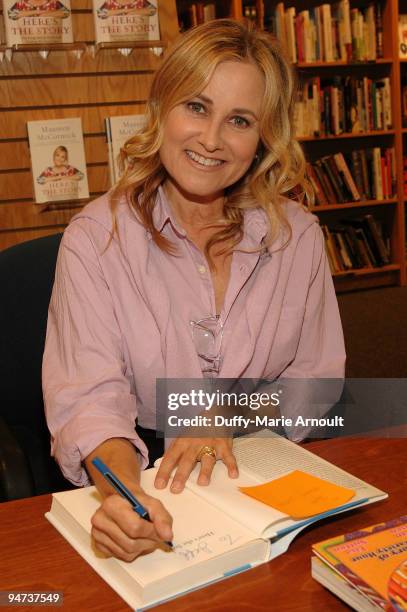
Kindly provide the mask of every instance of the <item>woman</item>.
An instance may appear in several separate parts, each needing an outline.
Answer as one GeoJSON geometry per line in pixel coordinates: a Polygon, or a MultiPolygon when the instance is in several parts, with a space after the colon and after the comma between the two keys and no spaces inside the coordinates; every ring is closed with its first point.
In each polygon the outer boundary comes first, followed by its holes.
{"type": "MultiPolygon", "coordinates": [[[[44,389],[47,417],[53,439],[52,450],[66,476],[77,485],[89,484],[88,474],[106,497],[93,520],[93,536],[100,551],[128,561],[155,548],[158,540],[171,540],[171,518],[159,502],[142,492],[138,475],[148,462],[148,447],[155,424],[155,382],[157,378],[198,378],[207,374],[208,362],[214,374],[224,378],[336,378],[344,376],[344,352],[342,332],[321,232],[314,216],[284,196],[294,190],[308,193],[302,151],[292,136],[294,84],[291,68],[276,44],[266,33],[250,32],[233,20],[212,21],[184,34],[173,47],[155,77],[147,109],[147,128],[128,142],[123,151],[128,170],[113,192],[90,204],[74,218],[63,237],[50,309],[44,364],[44,389]],[[90,461],[97,455],[120,477],[149,511],[152,524],[137,518],[126,502],[113,493],[94,470],[90,461]],[[194,328],[213,324],[215,341],[220,337],[219,355],[208,355],[197,349],[194,328]]],[[[177,438],[166,450],[154,485],[159,489],[170,483],[171,491],[180,492],[197,461],[201,462],[198,484],[207,485],[216,459],[225,462],[230,478],[238,475],[230,438],[177,438]]]]}
{"type": "Polygon", "coordinates": [[[51,182],[57,182],[63,180],[81,181],[84,177],[84,174],[79,170],[68,163],[68,149],[63,145],[56,147],[53,153],[53,159],[54,165],[45,168],[37,178],[37,182],[40,184],[45,184],[51,182]]]}

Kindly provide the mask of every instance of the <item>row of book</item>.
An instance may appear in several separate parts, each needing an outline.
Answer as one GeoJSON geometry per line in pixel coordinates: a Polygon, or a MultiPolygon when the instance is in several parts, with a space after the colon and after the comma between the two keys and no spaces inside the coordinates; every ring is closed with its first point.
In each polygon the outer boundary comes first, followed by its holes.
{"type": "Polygon", "coordinates": [[[369,149],[355,150],[345,156],[341,152],[323,157],[311,163],[307,163],[307,173],[314,190],[316,205],[327,206],[325,205],[366,200],[384,200],[396,198],[396,171],[395,152],[394,148],[383,148],[375,147],[369,149]]]}
{"type": "Polygon", "coordinates": [[[304,80],[298,94],[295,113],[295,132],[298,137],[313,137],[351,133],[366,132],[374,130],[387,130],[392,128],[391,90],[389,77],[379,79],[344,77],[337,76],[331,79],[323,79],[316,77],[304,80]]]}
{"type": "MultiPolygon", "coordinates": [[[[62,119],[34,121],[27,122],[35,200],[38,203],[43,203],[89,199],[89,193],[85,153],[81,118],[62,119]]],[[[124,168],[120,168],[118,160],[121,147],[135,133],[141,129],[145,121],[144,114],[110,117],[105,119],[109,166],[110,184],[116,184],[124,168]]]]}
{"type": "MultiPolygon", "coordinates": [[[[72,25],[70,0],[3,0],[3,18],[5,29],[5,41],[7,47],[13,47],[24,44],[39,44],[43,45],[60,44],[68,44],[74,42],[72,25]]],[[[122,43],[143,40],[159,40],[160,36],[157,0],[92,0],[95,29],[95,40],[96,44],[108,42],[118,42],[122,43]]]]}
{"type": "Polygon", "coordinates": [[[325,4],[297,12],[293,6],[286,9],[283,1],[277,4],[274,17],[275,34],[286,48],[290,58],[294,62],[310,62],[323,61],[327,62],[340,61],[348,62],[355,61],[374,61],[378,58],[383,57],[383,35],[382,12],[380,3],[370,4],[365,8],[350,8],[349,0],[342,0],[334,4],[325,4]]]}
{"type": "Polygon", "coordinates": [[[361,218],[343,219],[340,223],[330,227],[326,225],[321,226],[324,235],[328,260],[332,274],[355,269],[380,267],[391,263],[389,239],[385,237],[382,224],[369,213],[361,218]]]}
{"type": "Polygon", "coordinates": [[[182,31],[217,18],[216,10],[216,6],[214,2],[193,2],[180,12],[179,17],[180,29],[182,31]]]}

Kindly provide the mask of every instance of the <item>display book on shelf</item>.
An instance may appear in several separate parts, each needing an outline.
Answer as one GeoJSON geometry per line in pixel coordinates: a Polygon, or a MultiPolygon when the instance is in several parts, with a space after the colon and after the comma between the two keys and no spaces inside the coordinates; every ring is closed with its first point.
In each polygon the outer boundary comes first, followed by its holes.
{"type": "Polygon", "coordinates": [[[106,117],[105,120],[106,137],[108,150],[108,157],[110,184],[112,186],[118,181],[125,168],[121,167],[120,156],[121,149],[127,140],[142,129],[145,123],[145,115],[141,114],[134,114],[132,115],[127,115],[106,117]]]}
{"type": "Polygon", "coordinates": [[[92,0],[93,11],[95,30],[95,40],[97,44],[104,43],[115,43],[141,41],[157,41],[160,39],[159,12],[158,0],[92,0]]]}
{"type": "Polygon", "coordinates": [[[6,46],[11,47],[22,45],[34,45],[38,44],[45,45],[73,43],[73,36],[70,0],[3,0],[3,19],[5,30],[6,46]]]}
{"type": "Polygon", "coordinates": [[[319,519],[386,498],[386,493],[356,478],[299,446],[269,431],[264,431],[235,440],[234,449],[240,471],[239,480],[230,479],[223,464],[217,462],[209,488],[196,485],[196,470],[191,476],[183,493],[175,495],[166,490],[155,489],[153,483],[158,467],[142,472],[142,487],[149,493],[162,501],[174,518],[173,550],[159,549],[148,555],[129,563],[95,554],[90,541],[91,517],[99,506],[100,499],[94,487],[53,494],[52,507],[46,516],[68,541],[131,607],[141,609],[264,563],[285,552],[296,535],[304,528],[319,519]],[[304,472],[352,490],[355,494],[350,502],[310,518],[295,520],[289,516],[242,493],[237,486],[253,486],[278,478],[297,470],[299,465],[304,472]]]}
{"type": "Polygon", "coordinates": [[[89,193],[83,136],[81,118],[67,118],[65,119],[53,119],[27,122],[35,202],[40,203],[89,199],[89,193]]]}

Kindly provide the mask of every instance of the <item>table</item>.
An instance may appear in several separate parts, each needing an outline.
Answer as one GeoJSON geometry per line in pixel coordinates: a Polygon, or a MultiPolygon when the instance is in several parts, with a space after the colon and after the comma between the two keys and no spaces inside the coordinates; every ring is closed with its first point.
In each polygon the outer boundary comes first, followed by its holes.
{"type": "MultiPolygon", "coordinates": [[[[292,612],[296,611],[331,612],[348,609],[343,603],[311,578],[310,561],[312,543],[406,514],[407,507],[407,439],[381,438],[370,437],[314,441],[305,445],[308,449],[377,487],[389,493],[388,499],[323,521],[303,531],[291,545],[287,553],[266,564],[162,605],[159,612],[190,612],[190,610],[226,612],[231,610],[252,612],[274,610],[292,612]]],[[[58,590],[64,593],[63,611],[98,612],[124,612],[130,609],[121,599],[92,569],[51,525],[43,516],[50,507],[51,495],[0,504],[0,590],[58,590]]],[[[23,606],[8,608],[15,611],[41,609],[37,607],[23,606]]]]}

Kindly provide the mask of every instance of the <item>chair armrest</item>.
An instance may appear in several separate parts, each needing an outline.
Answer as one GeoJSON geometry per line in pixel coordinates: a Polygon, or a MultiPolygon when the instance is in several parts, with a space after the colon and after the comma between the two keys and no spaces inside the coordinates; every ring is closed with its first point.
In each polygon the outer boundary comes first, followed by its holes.
{"type": "Polygon", "coordinates": [[[8,501],[33,496],[35,493],[33,480],[29,466],[25,455],[18,442],[2,417],[0,417],[0,501],[8,501]]]}

